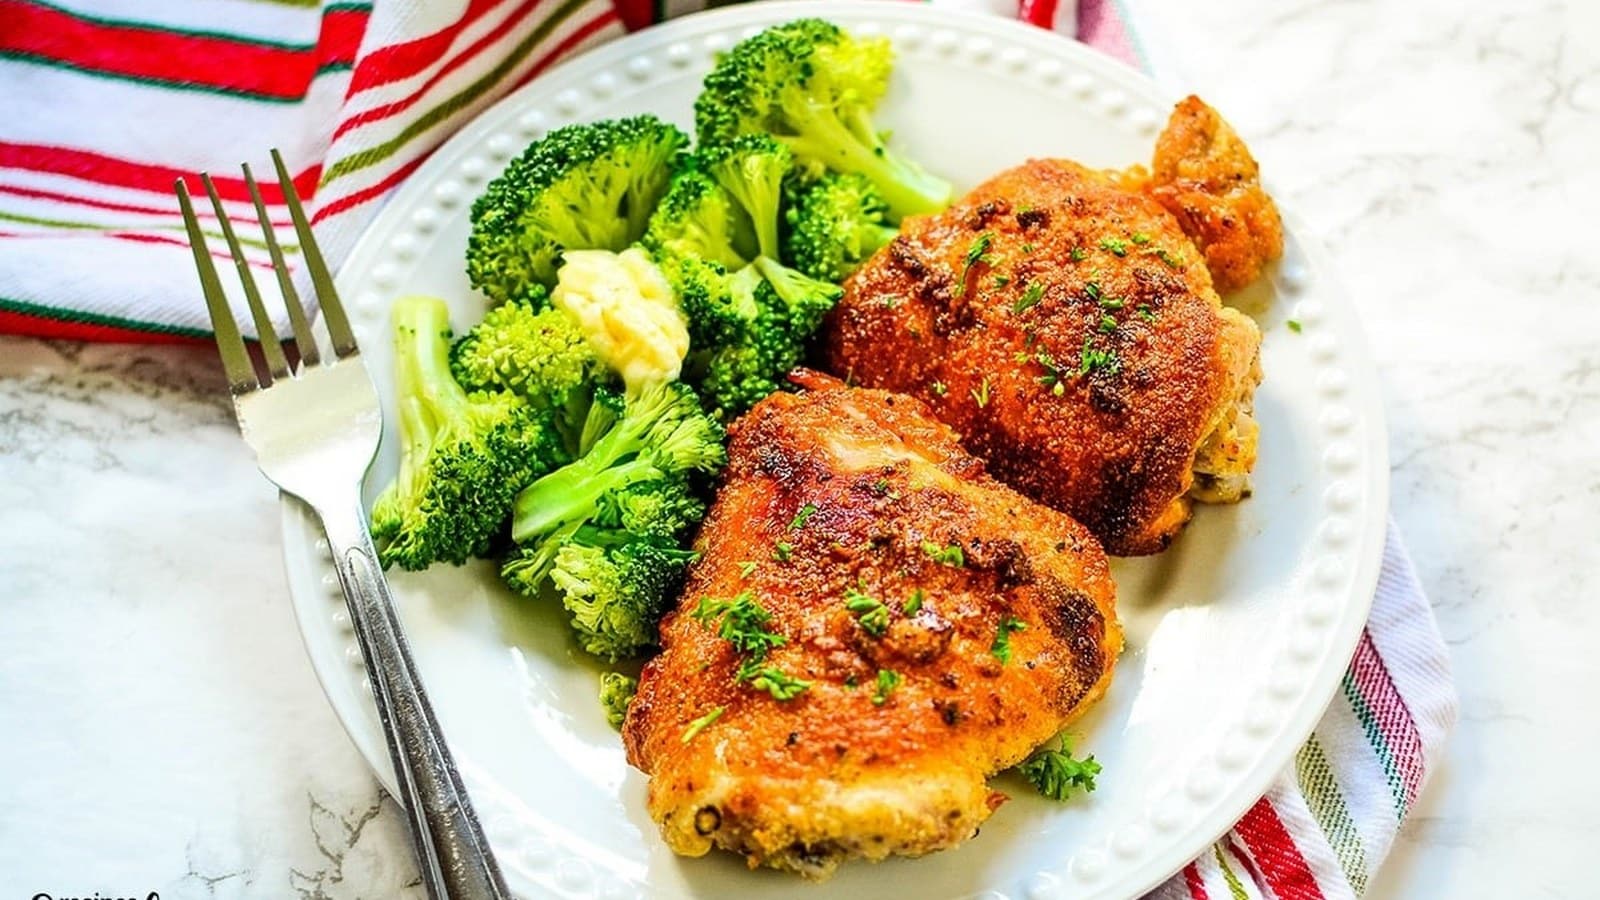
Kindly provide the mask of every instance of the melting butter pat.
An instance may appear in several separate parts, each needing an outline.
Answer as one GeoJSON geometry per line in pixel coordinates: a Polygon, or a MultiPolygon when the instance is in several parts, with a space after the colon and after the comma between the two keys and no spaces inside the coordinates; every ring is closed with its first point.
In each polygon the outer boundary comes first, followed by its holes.
{"type": "Polygon", "coordinates": [[[629,395],[636,395],[645,385],[677,380],[690,344],[685,319],[663,274],[644,251],[634,247],[618,253],[601,250],[566,251],[551,302],[578,323],[599,358],[622,378],[629,395]]]}

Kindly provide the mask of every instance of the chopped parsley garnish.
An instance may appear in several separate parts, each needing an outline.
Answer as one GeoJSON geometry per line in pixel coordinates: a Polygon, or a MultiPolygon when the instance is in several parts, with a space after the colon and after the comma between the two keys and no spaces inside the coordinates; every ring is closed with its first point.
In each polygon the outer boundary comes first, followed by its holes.
{"type": "Polygon", "coordinates": [[[961,276],[955,290],[956,295],[960,296],[963,292],[971,270],[976,264],[988,262],[988,251],[993,239],[992,233],[983,232],[975,239],[966,252],[961,276]]]}
{"type": "Polygon", "coordinates": [[[978,388],[973,389],[970,393],[974,400],[980,408],[985,408],[990,398],[990,389],[989,380],[986,375],[982,380],[978,388]]]}
{"type": "Polygon", "coordinates": [[[1144,245],[1149,243],[1151,238],[1147,233],[1141,232],[1134,232],[1130,238],[1131,242],[1137,245],[1144,245]]]}
{"type": "Polygon", "coordinates": [[[752,660],[745,663],[738,672],[738,680],[746,682],[755,690],[768,692],[775,700],[782,701],[790,700],[807,690],[813,683],[789,675],[776,667],[760,665],[759,661],[752,660]]]}
{"type": "Polygon", "coordinates": [[[692,616],[706,626],[719,617],[718,636],[729,642],[744,658],[736,675],[736,680],[750,683],[755,690],[768,692],[780,702],[791,699],[808,688],[811,683],[788,675],[775,667],[763,665],[770,650],[786,644],[785,637],[766,629],[771,617],[748,590],[729,600],[702,598],[692,616]]]}
{"type": "Polygon", "coordinates": [[[876,685],[872,699],[872,703],[879,706],[883,705],[902,680],[901,676],[892,670],[880,669],[877,674],[876,685]]]}
{"type": "Polygon", "coordinates": [[[1091,337],[1086,337],[1081,351],[1080,368],[1079,373],[1085,375],[1098,371],[1105,371],[1109,373],[1114,373],[1120,369],[1121,363],[1115,351],[1110,349],[1100,349],[1091,347],[1091,337]]]}
{"type": "Polygon", "coordinates": [[[983,260],[986,256],[993,239],[992,234],[988,232],[983,232],[974,241],[967,251],[965,257],[965,264],[969,266],[974,265],[983,260]]]}
{"type": "Polygon", "coordinates": [[[996,635],[991,645],[990,652],[1004,665],[1010,662],[1012,655],[1010,639],[1012,633],[1026,630],[1027,626],[1023,620],[1013,616],[1008,616],[999,623],[996,635]]]}
{"type": "Polygon", "coordinates": [[[790,530],[797,530],[803,527],[809,518],[818,511],[818,507],[810,503],[806,503],[800,507],[788,526],[790,530]]]}
{"type": "Polygon", "coordinates": [[[930,385],[930,389],[936,396],[943,397],[948,393],[948,387],[941,381],[936,380],[930,385]]]}
{"type": "Polygon", "coordinates": [[[714,600],[708,597],[702,598],[691,615],[705,627],[720,617],[717,635],[729,642],[739,653],[758,660],[763,659],[771,649],[786,644],[786,638],[766,628],[771,616],[749,591],[744,591],[730,600],[714,600]]]}
{"type": "Polygon", "coordinates": [[[1035,245],[1031,242],[1026,242],[1021,246],[1020,250],[1022,254],[1027,255],[1031,254],[1036,250],[1035,245]]]}
{"type": "Polygon", "coordinates": [[[742,561],[740,564],[740,578],[748,578],[753,573],[758,566],[757,561],[742,561]]]}
{"type": "Polygon", "coordinates": [[[1073,759],[1069,748],[1064,742],[1061,750],[1038,749],[1017,767],[1018,772],[1030,781],[1040,794],[1058,801],[1065,801],[1077,790],[1092,792],[1095,788],[1095,778],[1103,769],[1091,754],[1082,760],[1073,759]]]}
{"type": "Polygon", "coordinates": [[[683,744],[687,744],[697,735],[720,718],[727,709],[723,706],[719,706],[708,713],[692,721],[685,730],[680,739],[683,744]]]}
{"type": "Polygon", "coordinates": [[[786,542],[778,542],[775,547],[773,558],[780,562],[787,562],[791,557],[793,550],[793,545],[786,542]]]}
{"type": "Polygon", "coordinates": [[[922,608],[925,597],[923,590],[920,588],[914,588],[908,598],[902,603],[902,610],[904,614],[908,616],[916,614],[922,608]]]}
{"type": "Polygon", "coordinates": [[[889,624],[889,610],[882,602],[856,588],[850,588],[845,592],[846,608],[855,615],[863,630],[875,637],[880,637],[887,632],[889,624]]]}
{"type": "Polygon", "coordinates": [[[1012,309],[1013,314],[1021,314],[1041,301],[1044,291],[1043,283],[1033,282],[1026,287],[1021,295],[1013,302],[1012,309]]]}
{"type": "Polygon", "coordinates": [[[1140,303],[1137,308],[1138,315],[1144,320],[1148,322],[1154,322],[1156,319],[1156,314],[1149,304],[1145,303],[1140,303]]]}
{"type": "Polygon", "coordinates": [[[1155,247],[1150,247],[1142,251],[1146,254],[1155,256],[1172,269],[1182,269],[1185,264],[1184,258],[1180,255],[1171,254],[1163,248],[1155,247]]]}
{"type": "Polygon", "coordinates": [[[1009,283],[1010,279],[1008,276],[1001,274],[994,275],[993,283],[996,288],[1000,288],[1005,286],[1009,283]]]}
{"type": "Polygon", "coordinates": [[[1127,241],[1119,238],[1106,237],[1102,239],[1099,244],[1100,248],[1108,251],[1119,257],[1126,257],[1127,249],[1127,241]]]}
{"type": "Polygon", "coordinates": [[[1087,258],[1089,252],[1082,247],[1073,247],[1068,257],[1074,262],[1080,262],[1087,258]]]}
{"type": "Polygon", "coordinates": [[[1293,333],[1302,333],[1302,325],[1298,320],[1290,319],[1286,321],[1286,325],[1293,333]]]}
{"type": "Polygon", "coordinates": [[[931,541],[924,540],[922,544],[922,549],[934,562],[955,568],[962,568],[965,564],[964,554],[961,547],[957,544],[942,546],[931,541]]]}
{"type": "Polygon", "coordinates": [[[1091,280],[1085,283],[1084,288],[1084,293],[1087,298],[1098,304],[1103,298],[1102,290],[1097,280],[1091,280]]]}
{"type": "Polygon", "coordinates": [[[846,677],[843,683],[845,687],[852,690],[858,687],[858,680],[856,675],[853,673],[846,677]]]}
{"type": "Polygon", "coordinates": [[[1042,385],[1052,388],[1052,393],[1060,397],[1064,392],[1063,370],[1049,351],[1041,350],[1034,356],[1034,360],[1045,369],[1045,374],[1038,379],[1042,385]]]}
{"type": "Polygon", "coordinates": [[[1120,310],[1127,304],[1124,298],[1102,297],[1098,301],[1101,308],[1111,310],[1120,310]]]}
{"type": "Polygon", "coordinates": [[[1108,334],[1114,332],[1118,325],[1117,321],[1113,316],[1103,313],[1099,323],[1099,331],[1108,334]]]}

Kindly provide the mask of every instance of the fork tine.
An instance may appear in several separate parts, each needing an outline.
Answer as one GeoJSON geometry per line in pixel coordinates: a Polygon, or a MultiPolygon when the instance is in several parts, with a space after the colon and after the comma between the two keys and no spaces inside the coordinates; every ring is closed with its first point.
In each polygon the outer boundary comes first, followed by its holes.
{"type": "Polygon", "coordinates": [[[336,354],[342,357],[358,352],[358,348],[329,271],[317,245],[291,177],[279,152],[275,147],[271,153],[283,195],[296,229],[302,256],[306,263],[336,354]]]}
{"type": "Polygon", "coordinates": [[[192,203],[185,181],[179,177],[175,186],[199,277],[213,327],[215,339],[231,391],[236,395],[255,390],[258,386],[256,374],[222,288],[201,228],[193,209],[192,203]]]}
{"type": "Polygon", "coordinates": [[[233,260],[257,330],[264,357],[273,379],[287,378],[289,374],[287,361],[270,319],[266,312],[247,259],[242,250],[231,223],[213,183],[208,174],[202,173],[201,178],[218,218],[219,224],[233,260]]]}
{"type": "Polygon", "coordinates": [[[300,367],[315,366],[319,361],[319,353],[302,305],[257,184],[247,163],[242,166],[245,181],[256,210],[282,296],[287,307],[300,357],[300,367]]]}

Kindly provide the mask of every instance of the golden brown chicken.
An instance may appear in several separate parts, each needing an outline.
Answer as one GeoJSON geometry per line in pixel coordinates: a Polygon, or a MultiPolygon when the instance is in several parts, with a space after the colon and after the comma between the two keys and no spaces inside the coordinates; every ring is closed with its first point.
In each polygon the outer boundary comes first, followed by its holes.
{"type": "Polygon", "coordinates": [[[1214,258],[1231,280],[1253,275],[1282,248],[1275,210],[1255,180],[1253,161],[1235,135],[1198,100],[1181,103],[1159,144],[1155,173],[1102,173],[1065,160],[1033,160],[989,180],[941,214],[907,221],[900,235],[853,274],[824,334],[823,361],[832,372],[861,385],[907,392],[925,400],[999,479],[1084,523],[1116,555],[1161,551],[1189,518],[1191,499],[1230,503],[1247,494],[1257,435],[1250,399],[1259,379],[1259,330],[1249,318],[1221,304],[1206,264],[1214,258]],[[1190,234],[1202,242],[1204,261],[1190,234]]]}
{"type": "Polygon", "coordinates": [[[646,665],[623,728],[629,761],[649,774],[648,806],[670,848],[697,857],[716,845],[743,854],[749,862],[825,878],[844,858],[919,855],[968,840],[1004,798],[986,785],[987,777],[1024,759],[1103,694],[1122,641],[1106,557],[1084,527],[994,482],[920,401],[901,395],[856,389],[815,374],[804,376],[812,391],[771,395],[732,427],[729,467],[696,544],[703,557],[692,567],[680,606],[661,623],[662,652],[646,665]]]}
{"type": "Polygon", "coordinates": [[[1144,189],[1177,219],[1182,229],[1199,247],[1217,290],[1224,292],[1236,290],[1255,280],[1265,264],[1282,256],[1283,234],[1279,212],[1260,184],[1258,165],[1238,135],[1213,108],[1191,95],[1177,105],[1156,146],[1150,180],[1144,189]]]}

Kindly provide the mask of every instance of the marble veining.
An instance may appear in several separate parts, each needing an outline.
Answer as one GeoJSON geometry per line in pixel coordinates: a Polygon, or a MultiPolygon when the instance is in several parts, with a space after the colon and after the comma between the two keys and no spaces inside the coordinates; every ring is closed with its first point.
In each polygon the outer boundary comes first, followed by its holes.
{"type": "MultiPolygon", "coordinates": [[[[1600,519],[1600,255],[1593,253],[1593,211],[1600,208],[1600,7],[1575,0],[1514,5],[1433,0],[1201,4],[1145,0],[1137,6],[1163,27],[1153,36],[1190,86],[1224,110],[1251,142],[1285,203],[1325,240],[1367,327],[1384,383],[1394,474],[1394,509],[1453,652],[1463,711],[1453,742],[1370,897],[1576,897],[1592,890],[1586,855],[1600,837],[1584,749],[1599,745],[1600,614],[1587,595],[1600,576],[1594,538],[1600,519]]],[[[321,899],[421,898],[398,809],[379,790],[326,705],[299,644],[281,573],[276,498],[239,441],[210,349],[0,342],[0,731],[0,883],[17,894],[321,899]]]]}

